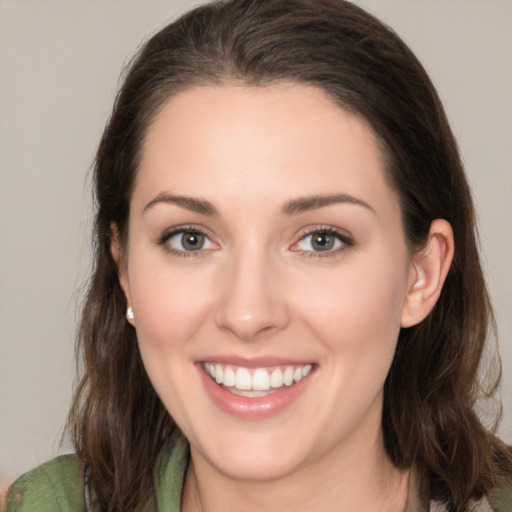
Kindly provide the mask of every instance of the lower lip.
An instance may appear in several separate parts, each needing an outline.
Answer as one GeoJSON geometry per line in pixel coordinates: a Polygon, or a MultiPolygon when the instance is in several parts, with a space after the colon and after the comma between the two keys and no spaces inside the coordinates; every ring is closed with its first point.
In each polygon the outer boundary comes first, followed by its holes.
{"type": "Polygon", "coordinates": [[[198,369],[207,393],[210,398],[219,409],[228,414],[235,417],[248,420],[259,420],[269,418],[278,414],[292,404],[305,390],[309,382],[312,372],[305,378],[289,387],[285,387],[266,396],[260,397],[247,397],[233,394],[223,388],[214,382],[205,372],[202,364],[198,364],[198,369]]]}

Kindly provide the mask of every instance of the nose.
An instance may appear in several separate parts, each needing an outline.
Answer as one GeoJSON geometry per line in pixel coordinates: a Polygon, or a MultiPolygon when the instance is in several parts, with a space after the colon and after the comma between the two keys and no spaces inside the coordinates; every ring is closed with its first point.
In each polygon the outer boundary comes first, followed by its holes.
{"type": "Polygon", "coordinates": [[[242,341],[251,341],[261,339],[284,328],[289,323],[289,318],[284,291],[281,285],[282,280],[277,263],[273,263],[270,258],[256,251],[245,251],[237,257],[233,257],[224,269],[220,297],[216,309],[216,321],[219,328],[230,333],[242,341]]]}

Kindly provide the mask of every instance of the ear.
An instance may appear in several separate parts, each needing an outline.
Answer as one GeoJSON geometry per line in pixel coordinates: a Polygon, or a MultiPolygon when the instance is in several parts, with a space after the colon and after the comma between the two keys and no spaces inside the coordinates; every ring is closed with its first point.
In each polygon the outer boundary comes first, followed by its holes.
{"type": "Polygon", "coordinates": [[[112,256],[117,265],[120,285],[125,295],[127,303],[130,307],[131,302],[129,284],[127,274],[127,263],[125,253],[120,238],[119,230],[116,223],[112,222],[111,225],[111,241],[110,248],[112,256]]]}
{"type": "Polygon", "coordinates": [[[430,313],[439,297],[453,259],[454,251],[454,240],[453,231],[450,224],[445,219],[436,219],[431,224],[427,244],[420,250],[413,253],[407,293],[402,311],[401,326],[408,327],[418,324],[430,313]]]}

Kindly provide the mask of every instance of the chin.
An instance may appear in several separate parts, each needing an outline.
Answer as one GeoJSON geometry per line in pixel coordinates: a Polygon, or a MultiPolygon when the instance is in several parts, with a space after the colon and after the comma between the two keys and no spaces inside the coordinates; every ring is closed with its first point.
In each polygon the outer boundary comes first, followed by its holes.
{"type": "MultiPolygon", "coordinates": [[[[300,442],[293,442],[288,435],[288,442],[283,441],[282,436],[273,436],[267,431],[263,435],[253,434],[244,435],[238,432],[214,443],[210,446],[204,446],[198,450],[212,467],[229,478],[237,480],[250,480],[254,481],[275,480],[286,476],[296,471],[300,466],[306,462],[307,455],[304,451],[304,444],[300,442]]],[[[194,447],[191,443],[191,450],[194,451],[194,447]]]]}

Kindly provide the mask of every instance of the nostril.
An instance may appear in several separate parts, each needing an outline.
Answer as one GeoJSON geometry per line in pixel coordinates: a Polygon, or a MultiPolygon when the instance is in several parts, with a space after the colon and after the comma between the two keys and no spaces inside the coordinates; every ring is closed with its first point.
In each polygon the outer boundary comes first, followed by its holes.
{"type": "Polygon", "coordinates": [[[247,255],[247,259],[238,258],[236,267],[223,282],[218,299],[215,304],[215,321],[220,329],[246,341],[257,340],[270,335],[284,327],[288,322],[288,314],[285,306],[286,302],[280,291],[269,277],[269,270],[263,258],[256,261],[257,257],[253,254],[247,255]]]}
{"type": "Polygon", "coordinates": [[[236,324],[232,323],[220,323],[219,326],[223,331],[229,332],[238,338],[245,341],[259,340],[279,330],[278,326],[268,325],[259,326],[253,323],[252,324],[249,318],[246,322],[242,321],[236,324]]]}

